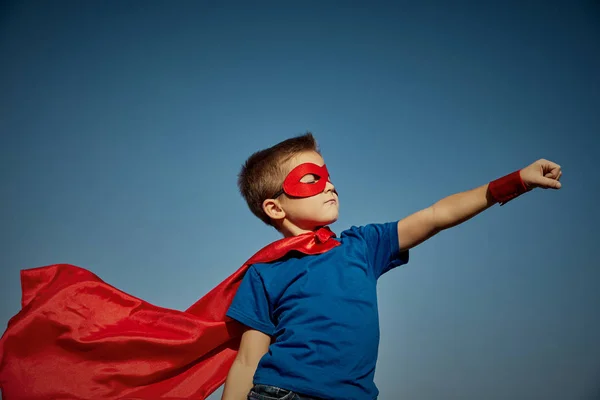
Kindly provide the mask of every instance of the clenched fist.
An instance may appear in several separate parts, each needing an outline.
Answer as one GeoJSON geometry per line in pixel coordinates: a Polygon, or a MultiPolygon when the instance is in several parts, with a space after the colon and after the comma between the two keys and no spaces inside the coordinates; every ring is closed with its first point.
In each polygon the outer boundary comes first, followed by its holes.
{"type": "Polygon", "coordinates": [[[562,173],[560,165],[544,159],[540,159],[532,164],[520,170],[521,179],[528,189],[532,189],[536,187],[547,189],[549,188],[554,189],[560,189],[561,185],[560,180],[562,173]]]}

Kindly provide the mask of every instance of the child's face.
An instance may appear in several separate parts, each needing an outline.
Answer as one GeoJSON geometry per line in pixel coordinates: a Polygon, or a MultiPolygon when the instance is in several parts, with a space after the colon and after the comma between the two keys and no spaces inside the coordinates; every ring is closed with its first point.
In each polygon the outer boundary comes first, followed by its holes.
{"type": "MultiPolygon", "coordinates": [[[[284,193],[278,199],[279,203],[285,214],[285,218],[289,224],[303,231],[308,230],[313,230],[319,227],[331,224],[337,220],[339,211],[339,206],[338,197],[331,182],[327,181],[323,190],[317,194],[307,197],[294,197],[284,193]]],[[[289,165],[288,172],[292,170],[299,165],[306,163],[310,163],[315,164],[320,167],[325,164],[323,158],[317,152],[312,151],[301,153],[295,156],[290,160],[289,165]]],[[[305,183],[315,182],[316,176],[312,174],[306,174],[299,181],[305,183]]],[[[327,179],[325,176],[320,179],[327,179]]]]}

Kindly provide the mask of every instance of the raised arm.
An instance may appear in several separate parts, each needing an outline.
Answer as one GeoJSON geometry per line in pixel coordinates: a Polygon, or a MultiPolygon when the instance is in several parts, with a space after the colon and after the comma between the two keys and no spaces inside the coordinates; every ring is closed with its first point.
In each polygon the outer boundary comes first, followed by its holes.
{"type": "Polygon", "coordinates": [[[542,159],[516,172],[500,179],[473,189],[446,197],[427,208],[417,212],[405,218],[398,222],[398,236],[401,250],[407,250],[423,242],[443,230],[457,225],[473,217],[498,202],[505,202],[523,193],[536,187],[558,189],[562,186],[559,181],[562,174],[560,166],[550,161],[542,159]]]}
{"type": "Polygon", "coordinates": [[[238,353],[229,371],[225,384],[221,400],[246,400],[249,392],[253,385],[253,379],[256,369],[261,358],[268,350],[271,341],[271,337],[257,330],[249,329],[243,333],[238,353]]]}

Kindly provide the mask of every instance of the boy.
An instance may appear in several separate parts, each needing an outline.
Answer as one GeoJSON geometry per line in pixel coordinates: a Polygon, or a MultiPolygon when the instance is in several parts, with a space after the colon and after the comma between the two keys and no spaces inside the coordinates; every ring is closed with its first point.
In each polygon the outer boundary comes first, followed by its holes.
{"type": "MultiPolygon", "coordinates": [[[[378,391],[373,381],[378,348],[379,336],[376,290],[377,279],[391,269],[408,262],[408,250],[443,230],[464,222],[498,202],[503,203],[535,187],[560,189],[561,166],[546,160],[539,160],[525,168],[478,188],[444,198],[433,205],[397,222],[354,227],[342,233],[339,239],[321,239],[336,241],[335,246],[322,254],[310,255],[294,253],[274,262],[252,265],[247,271],[226,315],[248,327],[242,335],[239,351],[226,379],[222,400],[323,399],[376,399],[378,391]]],[[[313,136],[308,133],[285,141],[251,156],[242,169],[239,179],[240,190],[254,214],[288,238],[319,230],[338,220],[339,200],[313,136]]]]}

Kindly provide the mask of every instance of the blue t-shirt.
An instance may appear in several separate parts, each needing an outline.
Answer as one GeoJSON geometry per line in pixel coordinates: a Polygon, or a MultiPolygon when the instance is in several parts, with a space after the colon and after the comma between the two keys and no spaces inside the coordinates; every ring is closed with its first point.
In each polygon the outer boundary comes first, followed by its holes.
{"type": "Polygon", "coordinates": [[[377,279],[387,271],[408,261],[408,251],[400,252],[398,241],[397,222],[354,227],[341,233],[339,240],[342,244],[323,254],[308,256],[293,252],[284,259],[271,263],[251,265],[242,281],[227,315],[243,324],[273,337],[274,341],[260,361],[254,376],[254,384],[272,385],[312,396],[330,399],[375,399],[379,393],[373,381],[379,344],[379,326],[376,287],[377,279]]]}

